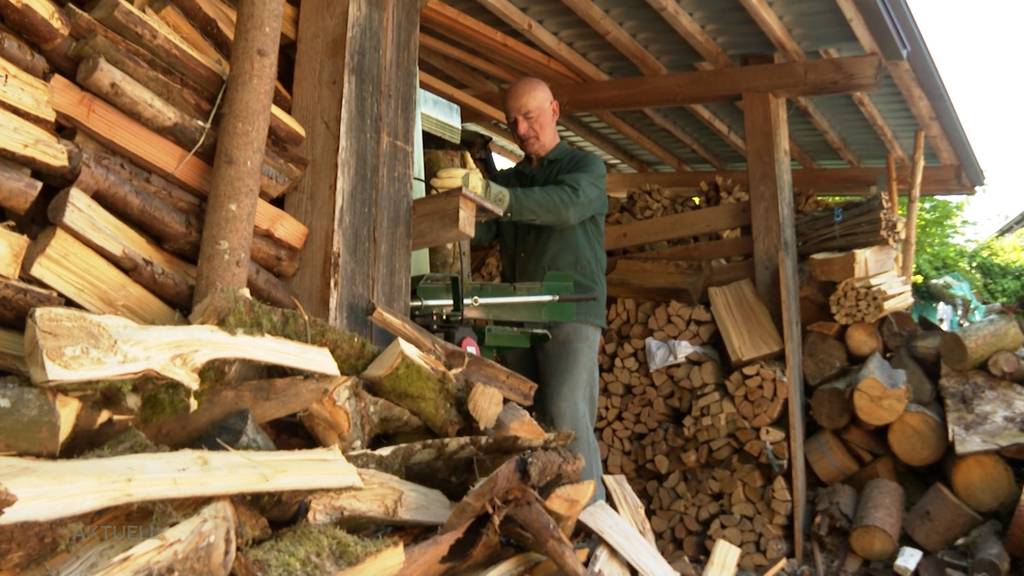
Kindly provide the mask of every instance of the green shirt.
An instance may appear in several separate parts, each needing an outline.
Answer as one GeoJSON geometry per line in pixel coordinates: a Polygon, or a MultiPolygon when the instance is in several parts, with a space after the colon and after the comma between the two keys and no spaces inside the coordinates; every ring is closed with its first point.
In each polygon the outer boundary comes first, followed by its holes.
{"type": "Polygon", "coordinates": [[[548,271],[566,272],[572,274],[577,294],[597,294],[595,301],[577,303],[576,316],[577,321],[602,327],[606,325],[606,254],[604,248],[604,222],[608,207],[605,186],[605,165],[594,155],[571,147],[562,140],[534,168],[527,158],[512,168],[502,171],[494,178],[494,182],[510,190],[510,204],[503,219],[478,226],[474,244],[488,244],[497,236],[502,258],[502,277],[505,282],[541,282],[548,271]]]}

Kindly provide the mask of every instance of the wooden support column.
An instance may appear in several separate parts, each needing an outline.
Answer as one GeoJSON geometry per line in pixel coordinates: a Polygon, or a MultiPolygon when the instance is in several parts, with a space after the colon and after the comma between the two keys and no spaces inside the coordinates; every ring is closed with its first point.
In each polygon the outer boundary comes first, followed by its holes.
{"type": "Polygon", "coordinates": [[[417,44],[419,5],[416,0],[305,0],[300,12],[292,115],[307,128],[307,157],[318,159],[309,168],[299,188],[286,197],[285,209],[309,226],[310,232],[302,257],[302,265],[290,285],[308,314],[327,319],[331,324],[365,336],[371,333],[367,318],[372,300],[399,311],[407,310],[409,295],[412,162],[415,116],[417,44]]]}
{"type": "Polygon", "coordinates": [[[743,97],[748,155],[748,170],[754,249],[755,282],[759,292],[784,334],[788,380],[790,385],[789,412],[790,463],[792,474],[795,554],[798,559],[802,558],[803,535],[807,524],[805,461],[803,451],[804,425],[804,400],[801,365],[802,353],[794,210],[787,115],[785,99],[766,93],[746,93],[743,97]]]}
{"type": "Polygon", "coordinates": [[[260,170],[269,128],[278,57],[278,46],[284,0],[259,0],[244,3],[239,10],[235,42],[224,102],[224,113],[213,169],[210,193],[200,249],[194,298],[195,304],[221,288],[234,289],[246,288],[247,283],[254,222],[259,198],[260,170]]]}

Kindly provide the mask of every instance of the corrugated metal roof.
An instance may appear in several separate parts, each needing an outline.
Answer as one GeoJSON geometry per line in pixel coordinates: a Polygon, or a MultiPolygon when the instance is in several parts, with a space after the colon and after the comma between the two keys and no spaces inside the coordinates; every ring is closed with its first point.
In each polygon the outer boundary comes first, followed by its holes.
{"type": "MultiPolygon", "coordinates": [[[[834,0],[767,0],[808,58],[818,58],[821,49],[836,49],[843,57],[865,53],[834,0]]],[[[636,66],[560,0],[510,0],[517,7],[611,77],[629,77],[641,74],[636,66]]],[[[689,72],[703,60],[645,0],[592,0],[671,72],[689,72]]],[[[692,16],[737,65],[744,56],[774,55],[775,48],[738,0],[678,0],[679,5],[692,16]]],[[[889,152],[849,95],[820,96],[811,99],[864,166],[884,166],[889,152]]],[[[893,80],[885,73],[880,86],[869,95],[908,155],[912,152],[914,135],[919,125],[893,80]]],[[[745,165],[744,157],[718,134],[684,108],[659,110],[730,169],[742,169],[745,165]]],[[[847,166],[803,112],[790,105],[789,123],[791,138],[821,168],[847,166]]],[[[696,170],[710,170],[711,166],[687,146],[638,112],[625,112],[618,115],[696,170]]],[[[586,123],[656,170],[672,170],[663,161],[590,115],[583,115],[586,123]]],[[[542,50],[475,0],[447,0],[447,4],[529,45],[542,50]]],[[[733,103],[714,103],[707,106],[738,134],[743,135],[743,115],[733,103]]],[[[930,148],[925,158],[930,165],[939,163],[930,148]]]]}

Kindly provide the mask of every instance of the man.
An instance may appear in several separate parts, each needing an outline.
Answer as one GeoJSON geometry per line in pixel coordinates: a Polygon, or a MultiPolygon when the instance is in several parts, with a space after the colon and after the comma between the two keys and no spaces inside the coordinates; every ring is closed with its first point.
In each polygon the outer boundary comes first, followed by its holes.
{"type": "Polygon", "coordinates": [[[496,237],[500,245],[503,281],[512,282],[541,281],[548,270],[571,273],[577,293],[597,295],[595,300],[576,304],[576,322],[551,325],[551,340],[532,349],[506,353],[508,366],[538,382],[534,408],[541,421],[554,428],[572,430],[576,437],[571,447],[585,458],[584,479],[594,479],[597,487],[596,499],[604,500],[599,449],[594,431],[599,391],[598,347],[605,322],[606,285],[605,280],[604,221],[607,210],[604,164],[597,156],[572,148],[560,140],[556,126],[561,111],[549,87],[537,78],[524,78],[514,83],[506,93],[504,102],[507,124],[527,157],[513,168],[499,172],[492,182],[482,182],[481,193],[505,211],[502,220],[478,226],[474,244],[488,244],[496,237]]]}

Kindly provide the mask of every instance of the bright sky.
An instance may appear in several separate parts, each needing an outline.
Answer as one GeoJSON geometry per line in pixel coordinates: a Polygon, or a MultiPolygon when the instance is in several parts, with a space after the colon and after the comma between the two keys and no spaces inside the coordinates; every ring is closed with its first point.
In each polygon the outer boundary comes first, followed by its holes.
{"type": "Polygon", "coordinates": [[[992,234],[1004,223],[1024,210],[1024,157],[1020,137],[1024,132],[1024,117],[1019,110],[1024,79],[1018,64],[1014,64],[1024,33],[1024,3],[1017,0],[975,0],[968,3],[957,0],[907,0],[927,44],[963,126],[986,177],[986,186],[968,200],[967,217],[978,224],[967,233],[970,239],[982,240],[992,234]]]}

